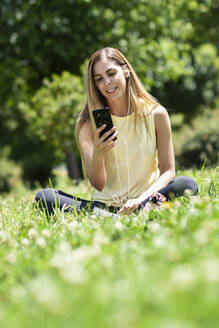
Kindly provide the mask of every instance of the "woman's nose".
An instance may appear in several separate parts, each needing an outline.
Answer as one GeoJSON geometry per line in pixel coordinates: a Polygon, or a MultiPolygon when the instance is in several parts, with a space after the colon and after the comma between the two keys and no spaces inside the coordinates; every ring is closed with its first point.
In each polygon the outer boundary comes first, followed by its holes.
{"type": "Polygon", "coordinates": [[[108,85],[112,82],[111,81],[110,78],[106,77],[104,80],[105,84],[108,85]]]}

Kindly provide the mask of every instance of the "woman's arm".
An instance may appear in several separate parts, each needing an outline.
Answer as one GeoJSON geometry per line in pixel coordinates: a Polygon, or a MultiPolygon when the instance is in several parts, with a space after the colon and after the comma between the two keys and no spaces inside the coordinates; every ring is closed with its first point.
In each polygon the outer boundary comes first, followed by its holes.
{"type": "Polygon", "coordinates": [[[79,119],[76,124],[76,129],[78,132],[78,139],[80,147],[82,151],[87,171],[89,180],[92,186],[98,190],[102,191],[105,185],[107,177],[106,176],[104,158],[108,151],[114,147],[116,140],[112,140],[119,134],[115,131],[115,127],[107,131],[100,139],[99,134],[105,127],[105,125],[101,126],[94,134],[91,127],[91,124],[89,120],[86,121],[79,130],[79,119]],[[104,142],[105,138],[111,134],[111,133],[115,133],[104,142]]]}
{"type": "Polygon", "coordinates": [[[160,106],[155,109],[154,116],[155,127],[157,144],[158,158],[160,172],[160,176],[156,182],[142,195],[144,199],[151,195],[152,193],[157,191],[166,186],[175,176],[175,163],[173,145],[172,141],[172,137],[171,126],[169,116],[165,108],[160,106]]]}
{"type": "Polygon", "coordinates": [[[174,153],[172,139],[171,126],[169,116],[165,108],[160,106],[155,109],[154,116],[155,127],[158,156],[159,165],[160,173],[160,177],[143,193],[137,198],[128,200],[120,211],[122,213],[127,213],[130,209],[134,209],[138,207],[146,198],[150,196],[155,192],[166,186],[175,176],[175,166],[174,153]]]}

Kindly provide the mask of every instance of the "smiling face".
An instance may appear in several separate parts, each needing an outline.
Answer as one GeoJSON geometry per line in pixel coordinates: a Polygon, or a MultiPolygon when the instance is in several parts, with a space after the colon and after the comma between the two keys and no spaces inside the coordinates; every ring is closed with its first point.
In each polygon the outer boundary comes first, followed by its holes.
{"type": "Polygon", "coordinates": [[[126,73],[123,66],[121,66],[113,60],[103,56],[100,60],[95,63],[93,71],[94,73],[94,78],[96,86],[99,91],[106,99],[108,103],[120,100],[126,99],[126,73]]]}

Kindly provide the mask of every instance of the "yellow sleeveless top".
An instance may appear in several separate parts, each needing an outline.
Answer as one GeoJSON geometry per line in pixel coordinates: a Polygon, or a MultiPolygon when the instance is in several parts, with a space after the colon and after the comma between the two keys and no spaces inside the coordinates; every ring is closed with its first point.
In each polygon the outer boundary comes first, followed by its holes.
{"type": "Polygon", "coordinates": [[[105,158],[105,166],[107,178],[103,191],[96,191],[93,198],[94,200],[103,202],[110,206],[121,206],[129,199],[136,198],[144,192],[156,181],[159,176],[158,162],[155,130],[154,117],[153,111],[148,117],[148,122],[147,126],[145,120],[143,117],[137,120],[137,126],[135,123],[135,113],[130,114],[129,116],[121,117],[111,115],[114,124],[118,131],[118,137],[116,145],[107,155],[105,158]]]}

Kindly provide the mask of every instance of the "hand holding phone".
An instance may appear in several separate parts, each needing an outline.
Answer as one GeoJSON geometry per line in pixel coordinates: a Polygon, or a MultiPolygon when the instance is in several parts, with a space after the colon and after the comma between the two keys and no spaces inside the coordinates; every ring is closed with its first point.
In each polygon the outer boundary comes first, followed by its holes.
{"type": "MultiPolygon", "coordinates": [[[[107,107],[101,108],[93,110],[92,112],[95,124],[98,130],[102,125],[106,124],[105,128],[99,133],[100,137],[109,130],[113,127],[113,124],[111,116],[108,108],[107,107]]],[[[114,134],[112,132],[105,140],[104,138],[104,142],[114,134]]],[[[114,140],[118,139],[116,138],[116,136],[114,140]]]]}

